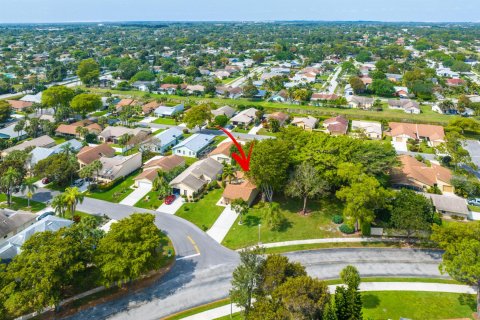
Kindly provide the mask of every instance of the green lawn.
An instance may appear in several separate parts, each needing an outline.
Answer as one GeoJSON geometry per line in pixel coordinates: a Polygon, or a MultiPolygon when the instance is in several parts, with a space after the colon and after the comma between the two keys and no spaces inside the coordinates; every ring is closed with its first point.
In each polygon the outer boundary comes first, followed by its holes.
{"type": "MultiPolygon", "coordinates": [[[[471,319],[472,314],[475,310],[475,299],[474,295],[447,293],[423,292],[413,292],[403,291],[401,292],[383,291],[377,292],[366,292],[362,293],[363,309],[363,319],[399,319],[401,317],[418,320],[464,318],[471,319]]],[[[244,319],[240,313],[235,313],[232,319],[244,319]]],[[[224,317],[218,318],[215,320],[226,320],[231,319],[229,315],[224,317]]]]}
{"type": "Polygon", "coordinates": [[[241,133],[248,133],[250,129],[251,128],[248,128],[244,129],[239,127],[235,127],[232,131],[234,132],[241,133]]]}
{"type": "Polygon", "coordinates": [[[175,120],[171,118],[159,118],[155,120],[152,122],[158,124],[171,125],[176,125],[175,120]]]}
{"type": "Polygon", "coordinates": [[[475,309],[475,297],[471,295],[448,293],[424,292],[390,292],[381,291],[379,292],[368,292],[362,293],[363,305],[363,315],[364,319],[398,319],[402,317],[413,319],[435,319],[470,318],[475,309]]]}
{"type": "Polygon", "coordinates": [[[476,212],[480,212],[480,207],[471,205],[468,205],[469,210],[472,211],[476,212]]]}
{"type": "Polygon", "coordinates": [[[197,307],[181,312],[178,313],[166,318],[163,319],[165,320],[179,320],[187,317],[193,315],[209,310],[223,306],[229,304],[230,299],[223,299],[225,300],[221,300],[217,301],[197,307]]]}
{"type": "Polygon", "coordinates": [[[219,216],[224,209],[224,207],[216,206],[216,204],[219,200],[223,192],[223,189],[216,189],[209,192],[203,198],[196,202],[186,203],[177,211],[176,215],[189,221],[193,223],[201,229],[205,231],[209,229],[213,224],[219,216]]]}
{"type": "Polygon", "coordinates": [[[159,198],[158,192],[154,191],[150,191],[147,195],[135,204],[135,208],[136,207],[147,209],[154,210],[158,209],[163,202],[164,200],[163,198],[159,198]],[[146,200],[148,196],[149,200],[146,200]]]}
{"type": "MultiPolygon", "coordinates": [[[[305,106],[262,101],[252,101],[248,99],[236,99],[214,98],[197,97],[191,96],[187,97],[151,94],[151,98],[166,98],[176,103],[185,102],[186,100],[193,101],[211,102],[223,105],[227,103],[233,106],[241,105],[262,106],[267,109],[273,109],[273,111],[278,111],[288,109],[288,111],[294,113],[297,111],[306,110],[310,111],[312,115],[316,116],[325,115],[334,115],[343,114],[353,119],[366,120],[379,120],[384,119],[389,121],[406,122],[428,123],[445,125],[456,117],[436,113],[430,110],[426,107],[422,107],[422,114],[407,114],[400,110],[394,110],[388,109],[381,111],[362,110],[356,109],[345,108],[305,106]]],[[[113,94],[118,94],[122,96],[134,96],[141,97],[144,93],[137,91],[126,91],[112,90],[93,88],[85,88],[88,90],[101,93],[109,91],[113,94]]]]}
{"type": "Polygon", "coordinates": [[[94,117],[99,117],[104,115],[108,113],[107,109],[102,111],[93,112],[92,114],[89,114],[94,117]]]}
{"type": "Polygon", "coordinates": [[[75,215],[79,216],[82,218],[88,216],[93,217],[97,222],[101,222],[103,219],[101,216],[93,215],[80,211],[76,210],[73,216],[69,213],[71,212],[66,212],[64,218],[72,220],[75,215]]]}
{"type": "Polygon", "coordinates": [[[261,238],[261,242],[266,243],[295,240],[336,237],[341,237],[342,233],[338,230],[337,226],[330,221],[334,214],[342,214],[342,208],[340,203],[335,199],[328,199],[308,202],[309,215],[305,216],[299,213],[302,207],[302,201],[281,198],[274,200],[280,203],[281,208],[286,220],[283,226],[277,231],[272,231],[270,227],[263,223],[260,205],[254,206],[243,219],[243,225],[235,223],[232,227],[222,243],[229,248],[236,249],[257,244],[258,240],[258,224],[261,224],[260,230],[261,238]]]}
{"type": "Polygon", "coordinates": [[[256,133],[259,135],[274,136],[278,135],[276,134],[278,133],[273,133],[264,128],[262,128],[256,133]]]}
{"type": "Polygon", "coordinates": [[[134,184],[133,178],[138,174],[138,170],[130,175],[123,181],[119,183],[115,186],[107,190],[98,190],[94,192],[87,191],[86,196],[89,197],[116,203],[120,202],[122,200],[132,192],[133,192],[133,188],[129,188],[134,184]]]}
{"type": "Polygon", "coordinates": [[[67,141],[68,140],[64,137],[56,136],[51,137],[55,140],[55,142],[57,145],[67,141]]]}
{"type": "Polygon", "coordinates": [[[183,157],[185,160],[186,165],[189,166],[199,160],[196,158],[183,156],[183,157]]]}
{"type": "Polygon", "coordinates": [[[0,208],[9,208],[13,210],[22,210],[26,211],[37,212],[46,208],[46,206],[44,203],[31,200],[30,203],[30,207],[28,207],[28,199],[13,196],[12,198],[12,202],[10,207],[7,206],[7,198],[6,194],[1,193],[3,194],[0,194],[0,208]]]}

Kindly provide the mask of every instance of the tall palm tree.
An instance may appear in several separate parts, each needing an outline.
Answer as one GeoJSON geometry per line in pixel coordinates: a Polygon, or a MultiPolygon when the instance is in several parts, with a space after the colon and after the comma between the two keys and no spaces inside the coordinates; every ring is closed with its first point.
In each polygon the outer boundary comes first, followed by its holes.
{"type": "Polygon", "coordinates": [[[95,170],[93,169],[91,165],[87,165],[80,169],[79,173],[79,177],[85,179],[90,178],[92,177],[95,170]]]}
{"type": "Polygon", "coordinates": [[[14,127],[14,131],[18,133],[17,138],[21,137],[20,136],[20,132],[24,130],[25,126],[26,123],[24,119],[20,119],[15,125],[14,127]]]}
{"type": "Polygon", "coordinates": [[[61,148],[60,147],[61,153],[65,153],[67,156],[68,157],[74,153],[75,151],[75,149],[70,145],[72,144],[69,143],[62,145],[61,148]]]}
{"type": "Polygon", "coordinates": [[[65,189],[65,193],[63,195],[68,208],[72,216],[74,215],[76,207],[78,203],[82,203],[84,199],[84,196],[82,192],[76,187],[69,187],[65,189]]]}
{"type": "Polygon", "coordinates": [[[232,179],[236,179],[236,170],[234,166],[226,164],[223,170],[222,177],[222,179],[227,180],[228,180],[231,185],[232,179]]]}
{"type": "Polygon", "coordinates": [[[98,178],[99,172],[101,169],[102,171],[103,165],[101,161],[97,159],[98,160],[93,161],[90,165],[95,172],[96,173],[96,177],[98,178]]]}
{"type": "Polygon", "coordinates": [[[28,179],[24,181],[21,187],[22,192],[25,192],[26,190],[26,195],[28,202],[28,207],[30,207],[30,201],[38,187],[34,182],[32,179],[28,179]]]}
{"type": "Polygon", "coordinates": [[[65,200],[64,194],[58,194],[52,199],[51,206],[60,217],[64,217],[65,212],[67,208],[67,204],[65,200]]]}
{"type": "Polygon", "coordinates": [[[19,183],[22,177],[21,173],[13,167],[9,167],[7,170],[0,179],[0,184],[5,191],[7,195],[7,203],[9,207],[11,205],[11,201],[12,195],[14,189],[19,183]]]}

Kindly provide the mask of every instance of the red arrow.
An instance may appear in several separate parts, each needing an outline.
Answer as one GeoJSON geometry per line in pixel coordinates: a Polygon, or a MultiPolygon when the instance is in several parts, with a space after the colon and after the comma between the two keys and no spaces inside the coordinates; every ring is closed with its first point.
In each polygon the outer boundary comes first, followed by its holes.
{"type": "Polygon", "coordinates": [[[250,159],[254,143],[252,141],[252,143],[249,150],[248,157],[245,154],[242,148],[242,147],[235,138],[229,131],[219,126],[217,127],[224,132],[233,142],[240,153],[240,155],[236,153],[233,153],[232,156],[234,159],[241,167],[245,172],[249,171],[249,167],[250,159]]]}

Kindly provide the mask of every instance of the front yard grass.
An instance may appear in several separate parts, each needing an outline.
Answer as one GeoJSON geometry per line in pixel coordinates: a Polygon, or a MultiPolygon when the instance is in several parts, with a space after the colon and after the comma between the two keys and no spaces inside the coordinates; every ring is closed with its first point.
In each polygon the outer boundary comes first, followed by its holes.
{"type": "Polygon", "coordinates": [[[10,206],[11,207],[8,207],[7,202],[7,198],[6,194],[0,194],[0,208],[8,208],[16,211],[19,210],[29,211],[33,212],[37,212],[46,208],[46,206],[44,203],[31,200],[30,203],[30,207],[28,207],[28,200],[24,198],[12,196],[12,202],[10,206]]]}
{"type": "Polygon", "coordinates": [[[162,118],[160,117],[153,121],[153,123],[157,124],[172,125],[176,125],[176,123],[174,119],[170,118],[162,118]]]}
{"type": "MultiPolygon", "coordinates": [[[[306,217],[300,213],[302,206],[302,201],[294,199],[285,199],[284,197],[273,200],[279,203],[286,220],[282,227],[278,230],[274,231],[264,223],[262,216],[261,203],[256,205],[244,216],[242,225],[235,223],[232,227],[222,243],[224,245],[230,248],[235,249],[256,245],[258,241],[258,225],[261,224],[260,233],[261,242],[266,243],[295,240],[340,237],[344,235],[338,230],[338,226],[331,222],[332,217],[337,214],[342,215],[342,204],[336,199],[326,199],[311,201],[306,205],[310,211],[306,217]]],[[[240,217],[236,220],[239,221],[240,217]]]]}
{"type": "Polygon", "coordinates": [[[137,171],[127,177],[124,181],[118,183],[118,184],[107,190],[87,191],[86,196],[97,199],[111,202],[118,203],[130,194],[134,190],[130,187],[134,184],[133,178],[139,173],[137,171]]]}
{"type": "Polygon", "coordinates": [[[189,221],[193,223],[201,229],[205,231],[211,228],[211,227],[224,209],[224,207],[218,206],[216,204],[219,200],[223,192],[223,189],[217,189],[210,191],[201,199],[196,202],[185,203],[177,212],[176,215],[189,221]]]}
{"type": "Polygon", "coordinates": [[[475,295],[448,293],[395,291],[397,292],[385,291],[378,292],[366,292],[362,293],[363,309],[363,317],[366,319],[400,319],[400,317],[414,319],[440,319],[463,318],[470,318],[475,310],[475,295]]]}
{"type": "Polygon", "coordinates": [[[55,142],[57,145],[67,141],[68,140],[64,137],[58,136],[53,136],[52,138],[55,142]]]}
{"type": "Polygon", "coordinates": [[[143,208],[144,209],[155,210],[159,208],[162,204],[164,200],[163,197],[159,199],[159,195],[157,191],[150,191],[145,197],[138,201],[135,205],[135,207],[143,208]],[[148,196],[148,201],[147,199],[148,196]]]}
{"type": "Polygon", "coordinates": [[[189,157],[183,156],[184,159],[187,166],[189,166],[198,161],[199,159],[193,157],[189,157]]]}

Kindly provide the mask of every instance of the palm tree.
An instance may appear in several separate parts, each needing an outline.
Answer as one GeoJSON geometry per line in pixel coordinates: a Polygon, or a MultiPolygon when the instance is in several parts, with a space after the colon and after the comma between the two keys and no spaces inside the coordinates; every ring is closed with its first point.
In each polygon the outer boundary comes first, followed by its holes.
{"type": "Polygon", "coordinates": [[[65,193],[63,194],[67,207],[73,217],[77,204],[83,202],[84,196],[77,187],[69,187],[65,189],[65,193]]]}
{"type": "Polygon", "coordinates": [[[96,175],[97,179],[98,178],[99,172],[103,167],[103,165],[101,161],[97,159],[98,160],[93,161],[90,165],[93,170],[95,171],[96,175]]]}
{"type": "Polygon", "coordinates": [[[16,123],[14,127],[14,131],[17,132],[18,136],[16,137],[19,138],[20,136],[20,132],[24,130],[25,126],[25,121],[26,120],[22,119],[20,120],[16,123]]]}
{"type": "Polygon", "coordinates": [[[75,149],[70,145],[72,144],[69,143],[62,145],[61,148],[60,147],[61,153],[65,153],[67,156],[68,157],[74,153],[75,151],[75,149]]]}
{"type": "Polygon", "coordinates": [[[21,187],[22,192],[23,192],[27,191],[26,195],[28,202],[28,207],[30,207],[30,201],[38,187],[32,180],[33,179],[29,179],[25,180],[21,187]]]}
{"type": "Polygon", "coordinates": [[[223,170],[222,177],[222,179],[227,180],[228,180],[231,185],[232,179],[236,179],[236,171],[234,166],[226,164],[223,170]]]}
{"type": "Polygon", "coordinates": [[[170,192],[170,187],[167,180],[166,173],[161,170],[157,172],[157,176],[153,182],[153,189],[158,192],[159,197],[164,197],[168,195],[170,192]]]}
{"type": "Polygon", "coordinates": [[[19,183],[22,177],[20,172],[13,167],[9,167],[7,170],[0,179],[0,184],[5,191],[7,195],[7,203],[9,207],[11,205],[11,201],[12,195],[14,189],[19,183]]]}
{"type": "Polygon", "coordinates": [[[78,135],[80,138],[85,138],[85,137],[88,133],[88,129],[84,127],[80,126],[77,126],[75,129],[75,131],[78,135]]]}
{"type": "Polygon", "coordinates": [[[67,205],[65,199],[64,194],[58,194],[52,199],[51,206],[60,217],[64,217],[65,212],[67,208],[67,205]]]}
{"type": "Polygon", "coordinates": [[[95,170],[94,169],[91,165],[87,165],[80,169],[79,173],[79,177],[85,179],[90,178],[92,177],[95,170]]]}
{"type": "Polygon", "coordinates": [[[240,198],[233,200],[231,204],[231,208],[238,214],[240,215],[240,219],[238,224],[243,224],[243,217],[248,211],[249,207],[248,203],[244,200],[240,198]]]}

